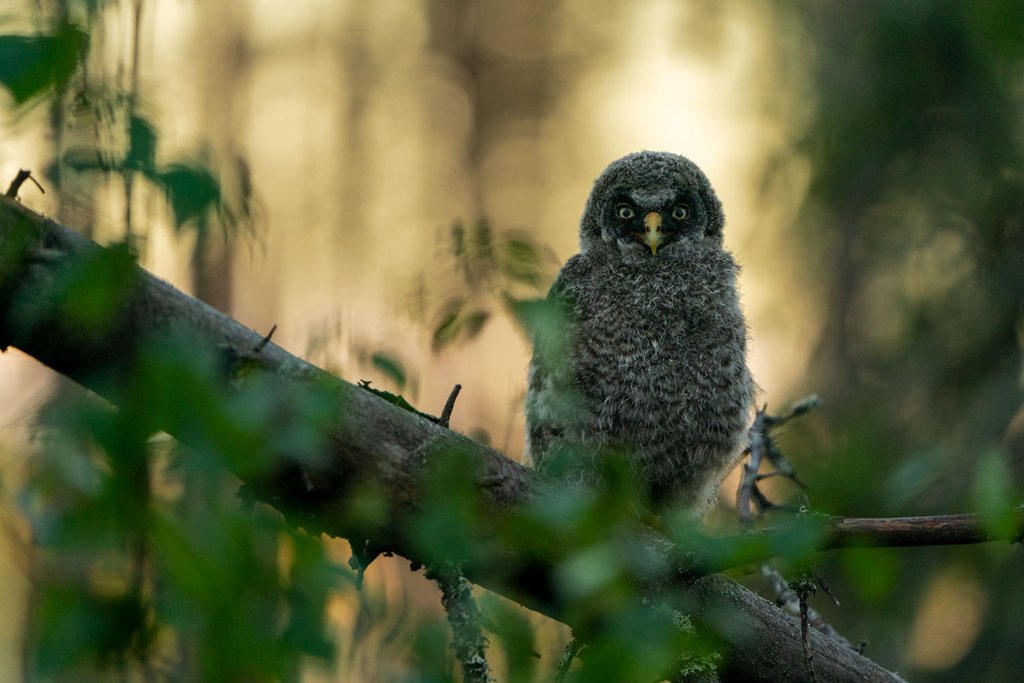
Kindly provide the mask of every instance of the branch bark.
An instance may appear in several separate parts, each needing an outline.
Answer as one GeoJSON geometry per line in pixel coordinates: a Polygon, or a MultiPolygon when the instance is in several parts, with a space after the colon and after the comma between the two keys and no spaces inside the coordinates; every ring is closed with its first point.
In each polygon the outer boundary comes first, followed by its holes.
{"type": "Polygon", "coordinates": [[[891,518],[846,518],[815,515],[737,535],[705,540],[689,556],[689,572],[693,575],[704,575],[793,553],[794,546],[812,547],[818,551],[857,547],[904,547],[975,544],[997,541],[1021,542],[1024,531],[1024,505],[1006,511],[1006,517],[994,521],[979,513],[891,518]]]}
{"type": "Polygon", "coordinates": [[[1021,541],[1021,531],[1024,526],[1024,506],[1012,509],[1014,524],[1002,529],[980,513],[892,518],[839,518],[832,521],[822,549],[833,549],[867,545],[875,547],[909,547],[914,546],[975,544],[1002,540],[1016,542],[1021,541]]]}
{"type": "MultiPolygon", "coordinates": [[[[330,535],[356,539],[427,565],[437,558],[427,557],[409,530],[428,505],[423,479],[431,459],[456,450],[475,467],[479,490],[482,534],[529,505],[546,487],[534,472],[490,449],[314,367],[228,317],[138,268],[135,273],[130,297],[115,323],[100,331],[67,314],[61,282],[69,269],[102,252],[97,244],[7,198],[0,198],[0,349],[13,346],[89,388],[115,405],[123,405],[143,341],[168,337],[187,338],[199,350],[225,355],[233,361],[251,359],[258,347],[258,368],[284,383],[312,383],[331,392],[337,408],[328,436],[331,448],[326,462],[298,476],[285,472],[274,481],[252,482],[261,496],[287,515],[330,535]],[[381,493],[386,505],[383,525],[370,529],[353,526],[352,493],[369,484],[381,493]]],[[[692,620],[726,638],[730,646],[722,679],[790,683],[809,681],[798,620],[719,573],[695,578],[681,570],[653,573],[649,567],[681,567],[682,553],[663,536],[639,525],[627,540],[646,561],[633,578],[641,592],[653,595],[668,584],[684,593],[692,620]]],[[[565,547],[524,549],[495,544],[495,550],[461,565],[465,578],[573,627],[585,626],[559,597],[554,569],[573,550],[571,538],[565,547]]],[[[900,681],[898,677],[830,638],[813,631],[809,636],[818,681],[900,681]]],[[[159,426],[188,444],[188,425],[169,423],[159,426]]],[[[278,410],[282,421],[303,419],[297,408],[283,401],[278,410]]],[[[232,386],[244,386],[244,378],[232,377],[232,386]]]]}

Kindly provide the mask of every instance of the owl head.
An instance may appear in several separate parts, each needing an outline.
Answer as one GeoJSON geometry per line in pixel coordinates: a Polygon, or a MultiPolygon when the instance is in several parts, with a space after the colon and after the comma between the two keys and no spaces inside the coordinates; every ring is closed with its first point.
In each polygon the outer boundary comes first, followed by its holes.
{"type": "Polygon", "coordinates": [[[724,216],[720,202],[707,178],[697,165],[688,159],[672,153],[643,151],[625,156],[611,163],[597,179],[588,200],[581,224],[580,240],[582,252],[600,249],[616,253],[624,260],[632,261],[662,257],[699,240],[721,245],[724,216]]]}

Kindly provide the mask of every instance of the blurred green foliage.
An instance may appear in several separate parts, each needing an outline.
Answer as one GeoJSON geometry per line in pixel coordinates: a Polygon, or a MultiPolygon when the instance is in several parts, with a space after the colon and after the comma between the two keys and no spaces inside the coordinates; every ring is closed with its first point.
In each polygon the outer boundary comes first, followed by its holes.
{"type": "Polygon", "coordinates": [[[479,335],[492,316],[515,302],[544,294],[542,287],[552,280],[555,261],[551,250],[526,233],[514,230],[495,231],[488,221],[482,219],[469,227],[459,222],[451,228],[445,254],[448,267],[455,280],[453,287],[456,293],[448,295],[437,311],[432,327],[432,349],[436,354],[456,342],[468,341],[479,335]]]}
{"type": "MultiPolygon", "coordinates": [[[[357,648],[397,652],[398,664],[417,680],[455,680],[447,629],[435,618],[415,616],[371,637],[395,617],[372,596],[353,595],[355,576],[332,560],[324,544],[291,524],[305,525],[301,501],[279,501],[293,524],[263,505],[252,506],[251,494],[298,462],[316,472],[315,454],[329,451],[323,437],[339,404],[319,388],[288,385],[249,374],[232,385],[224,383],[225,364],[181,340],[159,340],[140,348],[131,378],[121,378],[120,410],[79,392],[60,394],[39,413],[39,448],[19,500],[33,530],[35,598],[30,616],[30,675],[37,680],[105,680],[138,675],[150,680],[293,681],[316,659],[324,666],[366,666],[357,648]],[[326,617],[331,597],[347,595],[367,621],[340,635],[326,617]],[[184,448],[162,436],[162,426],[190,445],[184,448]],[[296,408],[293,421],[281,421],[281,404],[296,408]],[[240,501],[236,475],[248,483],[240,501]]],[[[685,618],[686,599],[668,592],[653,604],[633,589],[637,576],[652,578],[667,570],[631,544],[637,501],[626,468],[612,464],[596,490],[555,489],[496,528],[489,527],[473,463],[464,450],[447,446],[426,455],[421,511],[408,531],[418,557],[438,566],[448,563],[484,566],[508,547],[529,547],[546,557],[562,557],[550,603],[566,605],[587,644],[569,680],[620,681],[625,677],[657,678],[678,669],[713,672],[721,644],[698,634],[685,618]]],[[[483,603],[507,680],[537,680],[551,674],[555,661],[537,661],[535,622],[511,604],[491,596],[483,603]]],[[[381,496],[368,487],[347,497],[348,525],[373,536],[386,521],[381,496]]],[[[118,279],[116,268],[103,275],[118,279]]]]}
{"type": "MultiPolygon", "coordinates": [[[[46,101],[53,111],[54,135],[60,141],[66,138],[72,142],[65,150],[58,144],[58,157],[45,173],[58,188],[66,181],[64,170],[88,180],[92,176],[118,176],[125,182],[128,206],[132,203],[131,181],[137,174],[147,180],[166,200],[177,228],[191,227],[204,239],[213,218],[227,233],[241,227],[252,229],[255,219],[255,202],[245,160],[237,156],[220,171],[206,153],[164,164],[157,163],[159,130],[139,112],[143,102],[138,93],[116,85],[120,78],[105,78],[101,72],[88,74],[90,31],[98,30],[103,20],[102,7],[119,3],[90,0],[60,0],[51,7],[39,9],[41,21],[52,25],[51,30],[34,35],[0,34],[0,86],[9,92],[17,110],[46,101]],[[73,23],[69,17],[78,17],[81,23],[73,23]]],[[[141,1],[132,10],[141,12],[141,1]]]]}
{"type": "Polygon", "coordinates": [[[41,447],[20,498],[33,530],[35,597],[32,610],[28,670],[40,680],[107,680],[131,672],[160,680],[295,680],[306,656],[330,661],[336,651],[324,618],[331,594],[351,584],[352,575],[329,559],[321,542],[292,527],[264,508],[245,509],[234,494],[237,484],[230,470],[258,480],[261,470],[280,462],[280,452],[315,452],[303,427],[292,430],[267,420],[279,389],[264,386],[235,398],[219,389],[219,367],[195,359],[195,350],[183,344],[157,347],[134,379],[122,410],[115,410],[80,392],[61,396],[43,409],[39,421],[41,447]],[[179,425],[194,447],[183,449],[158,435],[156,423],[179,425]]]}
{"type": "MultiPolygon", "coordinates": [[[[793,153],[809,161],[810,187],[801,217],[785,234],[825,321],[804,381],[827,399],[821,416],[793,426],[781,443],[811,487],[810,502],[816,509],[855,517],[985,511],[998,527],[1007,507],[1024,499],[1024,453],[1012,438],[1011,421],[1022,408],[1020,331],[1024,298],[1024,146],[1020,123],[1024,107],[1024,5],[1004,0],[983,4],[911,2],[777,3],[775,8],[789,32],[779,38],[793,49],[791,68],[809,76],[806,93],[815,102],[809,124],[793,153]]],[[[1015,679],[1024,664],[1018,627],[996,637],[1005,647],[992,647],[992,625],[1012,621],[1024,608],[1005,578],[1024,569],[1020,550],[988,558],[986,549],[935,548],[924,551],[859,551],[825,556],[823,567],[844,608],[819,607],[849,639],[871,638],[868,654],[919,681],[999,681],[1015,679]],[[979,632],[964,631],[964,657],[954,666],[910,659],[907,641],[945,638],[914,621],[936,576],[969,565],[987,602],[979,632]],[[886,636],[895,626],[904,636],[886,636]]]]}
{"type": "Polygon", "coordinates": [[[27,36],[14,34],[0,35],[0,83],[6,88],[17,105],[22,105],[37,96],[54,89],[61,89],[66,86],[76,71],[88,48],[88,35],[82,28],[68,22],[61,22],[52,33],[27,36]]]}
{"type": "Polygon", "coordinates": [[[232,228],[240,221],[223,197],[220,181],[202,161],[182,161],[162,166],[156,163],[158,135],[152,123],[140,116],[132,115],[129,121],[129,144],[122,157],[115,152],[96,148],[76,147],[68,150],[63,157],[63,166],[72,171],[85,174],[94,173],[115,174],[138,173],[155,185],[167,199],[178,229],[190,224],[200,230],[205,229],[211,215],[218,217],[222,225],[232,228]]]}

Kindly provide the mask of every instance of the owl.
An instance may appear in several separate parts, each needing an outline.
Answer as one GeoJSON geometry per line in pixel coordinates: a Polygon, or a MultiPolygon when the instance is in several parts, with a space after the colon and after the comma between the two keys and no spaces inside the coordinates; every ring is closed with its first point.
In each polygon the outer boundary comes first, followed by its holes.
{"type": "Polygon", "coordinates": [[[545,301],[553,321],[535,328],[526,405],[527,432],[526,457],[530,465],[580,486],[596,485],[609,452],[624,460],[652,510],[661,514],[672,508],[701,518],[716,501],[720,479],[739,459],[752,413],[755,387],[746,363],[747,332],[736,286],[738,266],[723,244],[724,216],[720,201],[704,173],[692,161],[676,154],[644,151],[626,156],[610,164],[595,181],[580,224],[580,251],[562,267],[545,301]]]}

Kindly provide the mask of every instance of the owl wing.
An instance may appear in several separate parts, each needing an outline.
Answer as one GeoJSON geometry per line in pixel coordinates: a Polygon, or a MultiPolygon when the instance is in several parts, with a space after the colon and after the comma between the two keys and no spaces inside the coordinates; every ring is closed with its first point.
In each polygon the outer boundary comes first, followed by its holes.
{"type": "Polygon", "coordinates": [[[577,255],[563,267],[545,299],[531,302],[531,308],[524,318],[533,346],[526,402],[526,462],[542,469],[547,458],[569,434],[578,433],[577,425],[581,422],[579,389],[572,362],[577,326],[575,315],[576,287],[579,281],[581,256],[577,255]]]}

